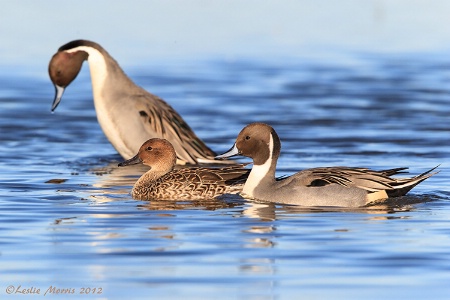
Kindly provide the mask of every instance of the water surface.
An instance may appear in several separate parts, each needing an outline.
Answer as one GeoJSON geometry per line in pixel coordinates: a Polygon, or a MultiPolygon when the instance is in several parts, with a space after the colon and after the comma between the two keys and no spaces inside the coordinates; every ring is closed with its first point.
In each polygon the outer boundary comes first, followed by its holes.
{"type": "Polygon", "coordinates": [[[247,201],[235,196],[221,200],[153,202],[134,201],[129,193],[136,178],[145,171],[145,167],[116,168],[120,157],[105,138],[96,120],[87,66],[69,88],[55,113],[49,113],[54,92],[45,70],[2,68],[0,75],[0,261],[0,293],[5,299],[24,298],[15,292],[19,287],[40,289],[40,295],[53,288],[74,290],[73,298],[87,298],[80,291],[91,293],[89,299],[355,299],[406,298],[447,299],[450,292],[450,243],[449,138],[450,60],[442,55],[373,55],[351,53],[348,60],[326,61],[300,59],[287,61],[253,60],[209,60],[178,63],[143,63],[125,70],[138,84],[165,99],[183,116],[205,142],[218,153],[229,149],[241,128],[253,121],[267,122],[277,130],[283,143],[277,175],[288,175],[307,167],[343,165],[380,169],[409,166],[413,175],[440,164],[440,173],[419,185],[408,196],[391,201],[387,205],[361,209],[312,209],[247,201]],[[12,285],[14,294],[6,295],[12,285]]]}

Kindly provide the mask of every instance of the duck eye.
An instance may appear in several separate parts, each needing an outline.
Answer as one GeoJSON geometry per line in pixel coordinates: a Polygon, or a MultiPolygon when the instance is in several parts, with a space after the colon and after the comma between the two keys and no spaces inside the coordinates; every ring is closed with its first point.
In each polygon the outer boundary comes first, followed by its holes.
{"type": "Polygon", "coordinates": [[[250,136],[246,136],[245,139],[245,140],[249,140],[250,138],[250,136]]]}
{"type": "Polygon", "coordinates": [[[152,146],[151,148],[150,146],[146,148],[146,151],[151,151],[152,150],[152,146]]]}

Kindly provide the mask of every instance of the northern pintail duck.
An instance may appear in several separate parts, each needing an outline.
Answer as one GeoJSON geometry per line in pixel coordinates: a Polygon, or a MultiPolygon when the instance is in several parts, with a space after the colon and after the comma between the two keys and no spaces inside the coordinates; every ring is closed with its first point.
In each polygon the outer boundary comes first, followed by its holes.
{"type": "Polygon", "coordinates": [[[150,170],[141,176],[134,185],[132,192],[133,198],[140,200],[199,200],[215,198],[224,194],[235,194],[240,193],[250,171],[244,168],[245,164],[241,164],[225,167],[213,169],[200,167],[174,169],[176,158],[176,154],[173,146],[165,139],[154,138],[148,140],[141,146],[137,155],[130,159],[119,164],[119,167],[124,166],[142,163],[150,167],[150,170]]]}
{"type": "Polygon", "coordinates": [[[277,160],[280,154],[281,144],[279,137],[272,127],[263,123],[252,123],[244,128],[239,134],[233,147],[227,152],[216,157],[218,159],[230,157],[236,155],[240,155],[252,158],[254,165],[242,191],[244,197],[265,201],[306,206],[323,206],[360,207],[392,197],[402,196],[419,183],[433,175],[431,172],[434,168],[422,174],[409,178],[394,178],[390,176],[401,173],[408,168],[399,168],[380,171],[375,171],[364,168],[338,167],[328,167],[307,169],[287,177],[276,179],[275,174],[277,160]]]}
{"type": "Polygon", "coordinates": [[[215,153],[209,148],[204,143],[192,130],[179,114],[168,104],[160,98],[148,92],[134,83],[123,71],[119,65],[107,51],[95,42],[83,40],[74,40],[60,47],[49,63],[49,75],[55,87],[55,96],[52,106],[53,112],[60,102],[66,87],[76,78],[85,60],[89,63],[93,92],[93,97],[98,120],[105,135],[122,157],[129,160],[139,149],[143,142],[153,137],[164,138],[170,141],[174,147],[180,164],[188,163],[192,164],[201,163],[217,163],[214,159],[215,153]]]}

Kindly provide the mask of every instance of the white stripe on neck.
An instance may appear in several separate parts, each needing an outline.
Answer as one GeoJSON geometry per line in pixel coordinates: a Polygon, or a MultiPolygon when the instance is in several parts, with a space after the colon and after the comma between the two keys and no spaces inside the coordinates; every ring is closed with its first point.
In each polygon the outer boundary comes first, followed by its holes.
{"type": "Polygon", "coordinates": [[[273,138],[271,133],[270,138],[268,146],[270,152],[269,157],[264,164],[260,165],[254,165],[244,186],[242,193],[246,196],[250,197],[254,197],[254,189],[258,186],[261,181],[268,173],[271,166],[273,157],[272,158],[273,152],[273,138]]]}
{"type": "Polygon", "coordinates": [[[106,79],[107,73],[107,68],[105,59],[102,53],[96,49],[92,47],[84,46],[81,46],[65,51],[69,53],[80,51],[88,52],[88,61],[89,65],[92,84],[94,99],[100,99],[102,90],[106,79]]]}

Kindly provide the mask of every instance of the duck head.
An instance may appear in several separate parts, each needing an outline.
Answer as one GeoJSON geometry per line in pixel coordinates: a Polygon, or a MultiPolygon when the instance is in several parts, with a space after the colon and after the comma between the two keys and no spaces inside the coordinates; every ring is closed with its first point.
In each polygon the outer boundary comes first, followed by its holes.
{"type": "Polygon", "coordinates": [[[238,155],[244,156],[252,158],[255,165],[261,165],[273,157],[274,153],[277,158],[281,147],[279,138],[274,129],[269,125],[262,123],[251,123],[242,129],[237,138],[232,148],[223,154],[216,156],[215,159],[223,159],[238,155]]]}
{"type": "Polygon", "coordinates": [[[153,138],[148,140],[140,147],[139,152],[135,156],[130,159],[125,161],[118,164],[119,167],[137,164],[141,163],[148,166],[155,171],[163,171],[167,172],[173,169],[173,168],[176,163],[176,153],[174,148],[170,142],[164,139],[153,138]]]}
{"type": "Polygon", "coordinates": [[[51,111],[54,111],[60,102],[62,98],[65,89],[77,76],[81,68],[83,63],[88,57],[88,53],[84,51],[76,51],[70,52],[70,50],[78,46],[81,41],[73,41],[59,48],[58,52],[54,55],[50,61],[48,70],[50,78],[55,87],[55,97],[52,106],[51,111]]]}

